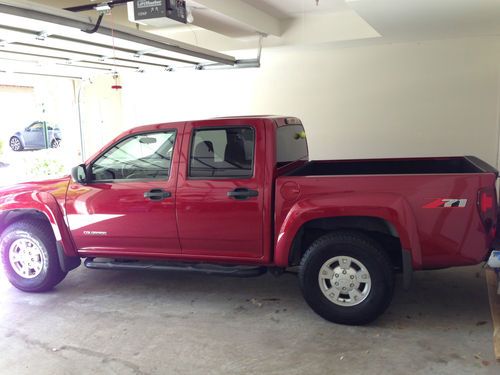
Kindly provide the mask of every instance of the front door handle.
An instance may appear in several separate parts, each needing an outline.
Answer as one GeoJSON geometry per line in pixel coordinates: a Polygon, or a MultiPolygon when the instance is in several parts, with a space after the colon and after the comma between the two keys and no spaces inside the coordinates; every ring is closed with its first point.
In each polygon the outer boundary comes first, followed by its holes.
{"type": "Polygon", "coordinates": [[[245,188],[237,188],[233,190],[228,192],[227,195],[228,197],[233,198],[237,200],[242,200],[247,199],[251,197],[257,197],[258,195],[258,191],[245,188]]]}
{"type": "Polygon", "coordinates": [[[153,201],[160,201],[165,199],[171,197],[171,193],[162,189],[153,189],[149,191],[144,193],[144,197],[153,201]]]}

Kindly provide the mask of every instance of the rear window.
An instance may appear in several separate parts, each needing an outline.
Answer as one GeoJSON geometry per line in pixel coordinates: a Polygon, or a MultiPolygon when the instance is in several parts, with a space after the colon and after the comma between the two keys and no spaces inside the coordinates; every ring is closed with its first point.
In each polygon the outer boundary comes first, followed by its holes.
{"type": "Polygon", "coordinates": [[[302,125],[285,125],[277,128],[277,161],[278,167],[299,160],[308,160],[308,151],[306,137],[304,129],[302,125]]]}

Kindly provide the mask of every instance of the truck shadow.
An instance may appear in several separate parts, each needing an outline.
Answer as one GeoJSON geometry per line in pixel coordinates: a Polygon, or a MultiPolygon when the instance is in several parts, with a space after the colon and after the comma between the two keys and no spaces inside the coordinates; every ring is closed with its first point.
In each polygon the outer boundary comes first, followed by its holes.
{"type": "MultiPolygon", "coordinates": [[[[155,347],[167,347],[172,342],[187,348],[185,352],[204,353],[205,357],[239,365],[248,360],[248,352],[261,353],[247,364],[253,369],[264,363],[279,363],[279,368],[292,364],[299,369],[295,373],[309,373],[301,367],[321,362],[322,369],[334,360],[338,366],[344,363],[343,372],[350,373],[351,361],[341,361],[345,357],[357,362],[366,374],[385,373],[386,360],[396,357],[398,366],[393,373],[475,373],[479,367],[492,367],[490,315],[484,277],[480,267],[466,268],[416,273],[412,290],[404,291],[399,277],[393,302],[384,315],[370,325],[354,327],[331,324],[314,313],[301,297],[297,276],[289,274],[276,278],[270,275],[244,279],[175,272],[123,271],[100,271],[81,268],[74,271],[51,292],[39,294],[23,293],[3,282],[0,297],[0,314],[5,326],[16,327],[6,334],[33,334],[38,341],[37,330],[47,333],[42,340],[76,343],[85,347],[97,347],[108,337],[116,337],[115,353],[127,353],[130,345],[139,353],[148,345],[137,339],[147,337],[146,342],[155,341],[155,347]],[[445,372],[450,365],[459,372],[445,372]],[[73,324],[83,320],[86,324],[73,324]],[[50,332],[40,326],[52,328],[50,332]],[[309,353],[321,353],[320,357],[309,353]],[[42,316],[42,320],[32,318],[42,316]]],[[[153,349],[147,356],[156,355],[153,349]]]]}
{"type": "Polygon", "coordinates": [[[377,321],[377,325],[384,326],[395,322],[401,325],[421,325],[427,329],[441,328],[446,329],[462,329],[466,327],[472,328],[484,325],[491,320],[484,271],[481,266],[475,266],[450,269],[416,272],[413,278],[412,287],[407,291],[403,290],[401,280],[399,280],[393,301],[387,313],[377,321]]]}
{"type": "MultiPolygon", "coordinates": [[[[289,273],[277,278],[268,274],[253,278],[235,278],[178,272],[120,271],[98,271],[81,268],[72,273],[54,292],[61,298],[89,298],[96,299],[100,296],[119,304],[132,300],[137,302],[154,300],[157,305],[175,306],[181,310],[196,311],[196,307],[204,311],[223,312],[243,312],[258,309],[266,313],[280,308],[300,319],[320,319],[308,307],[301,296],[297,277],[289,273]]],[[[420,326],[423,330],[439,328],[454,329],[482,326],[490,321],[490,315],[484,273],[480,266],[444,270],[415,272],[411,289],[407,291],[403,290],[401,277],[396,277],[396,289],[393,301],[384,315],[367,327],[397,327],[420,326]]]]}

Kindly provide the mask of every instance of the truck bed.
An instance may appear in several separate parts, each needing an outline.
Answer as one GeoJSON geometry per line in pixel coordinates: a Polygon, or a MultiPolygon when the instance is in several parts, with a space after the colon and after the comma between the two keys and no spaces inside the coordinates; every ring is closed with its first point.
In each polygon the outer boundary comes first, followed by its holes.
{"type": "Polygon", "coordinates": [[[346,216],[370,216],[383,217],[390,222],[400,213],[404,213],[407,217],[395,220],[405,223],[405,228],[413,226],[414,237],[418,242],[411,251],[418,253],[419,260],[413,264],[415,269],[428,269],[477,264],[486,257],[491,240],[485,233],[484,227],[480,219],[479,210],[478,192],[482,189],[494,186],[498,171],[476,157],[460,157],[396,159],[321,161],[306,162],[301,166],[278,177],[275,190],[280,193],[276,195],[276,224],[279,229],[287,219],[294,216],[289,211],[301,210],[301,201],[316,206],[323,216],[339,217],[346,216]],[[330,207],[331,212],[327,213],[324,207],[330,207]]]}
{"type": "Polygon", "coordinates": [[[408,174],[464,174],[489,172],[496,173],[495,169],[476,157],[470,156],[464,157],[430,158],[383,159],[361,160],[341,160],[337,161],[333,160],[311,161],[296,169],[287,174],[290,176],[314,176],[337,175],[379,175],[408,174]]]}

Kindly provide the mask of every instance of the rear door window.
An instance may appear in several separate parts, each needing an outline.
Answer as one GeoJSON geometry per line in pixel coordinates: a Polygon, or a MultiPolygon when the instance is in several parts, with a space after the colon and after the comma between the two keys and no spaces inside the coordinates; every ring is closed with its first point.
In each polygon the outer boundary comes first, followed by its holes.
{"type": "Polygon", "coordinates": [[[192,178],[249,178],[253,176],[255,137],[254,129],[249,127],[229,127],[223,128],[195,129],[192,139],[191,150],[189,165],[189,176],[192,178]]]}

